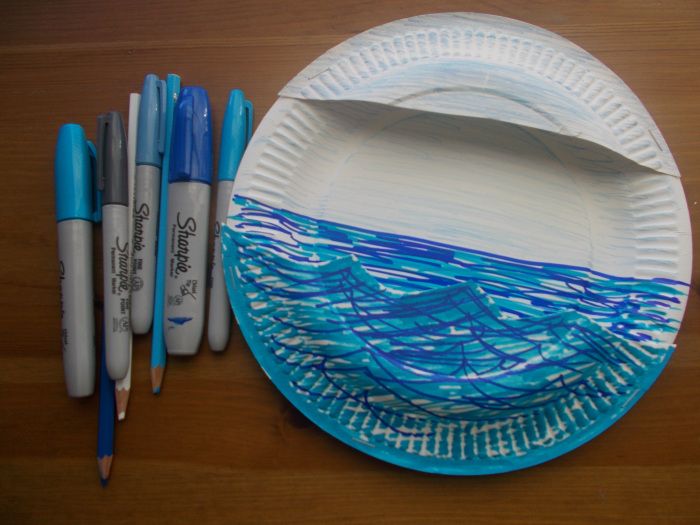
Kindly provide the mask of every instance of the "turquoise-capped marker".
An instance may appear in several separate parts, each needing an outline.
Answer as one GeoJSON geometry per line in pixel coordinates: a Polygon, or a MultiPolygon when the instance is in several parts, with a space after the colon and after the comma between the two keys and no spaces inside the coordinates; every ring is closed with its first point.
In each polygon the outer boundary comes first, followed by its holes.
{"type": "MultiPolygon", "coordinates": [[[[151,373],[152,391],[156,394],[160,393],[166,362],[166,350],[163,329],[166,259],[166,248],[167,242],[158,242],[157,251],[152,340],[151,357],[151,373]]],[[[168,174],[170,163],[172,133],[174,110],[180,91],[180,76],[173,74],[168,74],[166,84],[166,108],[164,154],[163,158],[162,171],[168,174]]],[[[165,241],[167,234],[168,177],[161,177],[158,234],[158,238],[165,241]]]]}
{"type": "Polygon", "coordinates": [[[153,317],[157,236],[162,160],[166,138],[166,83],[153,74],[149,74],[145,78],[139,108],[134,185],[133,226],[134,224],[132,270],[131,319],[133,332],[137,334],[145,334],[150,329],[153,317]]]}
{"type": "Polygon", "coordinates": [[[221,146],[218,169],[216,218],[214,228],[214,250],[211,260],[209,286],[208,341],[211,349],[215,351],[223,351],[226,347],[229,339],[231,319],[231,313],[222,266],[221,228],[226,219],[235,177],[245,149],[251,138],[253,122],[253,104],[245,98],[243,91],[234,88],[230,93],[222,127],[221,146]]]}
{"type": "Polygon", "coordinates": [[[93,253],[92,236],[93,223],[101,220],[101,204],[96,182],[94,165],[95,149],[92,143],[87,140],[82,127],[77,124],[65,124],[59,130],[55,154],[55,182],[56,218],[58,225],[58,247],[61,302],[61,340],[65,379],[68,395],[72,397],[83,397],[93,395],[95,384],[95,359],[93,293],[93,253]]]}

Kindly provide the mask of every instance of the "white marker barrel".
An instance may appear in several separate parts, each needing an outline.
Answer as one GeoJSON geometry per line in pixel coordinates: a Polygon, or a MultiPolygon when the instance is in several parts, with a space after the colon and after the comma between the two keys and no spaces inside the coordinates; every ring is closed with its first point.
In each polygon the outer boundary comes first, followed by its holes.
{"type": "Polygon", "coordinates": [[[219,181],[217,188],[217,196],[216,219],[214,230],[214,246],[211,264],[211,274],[209,286],[208,341],[212,351],[223,351],[226,347],[229,339],[231,319],[231,307],[229,303],[226,286],[224,279],[223,268],[221,238],[221,229],[226,221],[234,181],[219,181]]]}
{"type": "Polygon", "coordinates": [[[129,367],[129,344],[130,340],[129,281],[130,247],[128,239],[128,207],[120,204],[109,204],[102,207],[104,299],[104,317],[107,370],[112,379],[120,379],[125,376],[129,367]]]}
{"type": "Polygon", "coordinates": [[[131,305],[131,319],[133,333],[142,334],[149,332],[153,317],[156,253],[157,226],[159,209],[160,180],[161,174],[159,167],[148,165],[138,165],[136,169],[135,184],[135,200],[133,212],[133,267],[131,305]]]}
{"type": "Polygon", "coordinates": [[[168,353],[175,355],[193,355],[197,353],[203,332],[206,295],[206,262],[210,192],[210,185],[199,182],[173,182],[168,187],[168,214],[165,300],[164,313],[164,335],[168,353]]]}
{"type": "Polygon", "coordinates": [[[93,286],[93,262],[92,222],[85,220],[65,220],[58,223],[58,240],[61,305],[61,341],[66,385],[69,397],[84,397],[93,394],[95,385],[95,364],[93,286]]]}

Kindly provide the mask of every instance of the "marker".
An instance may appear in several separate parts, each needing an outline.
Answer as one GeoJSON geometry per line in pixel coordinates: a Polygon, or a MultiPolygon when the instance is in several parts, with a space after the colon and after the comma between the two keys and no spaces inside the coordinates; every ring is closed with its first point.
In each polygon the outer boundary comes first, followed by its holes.
{"type": "Polygon", "coordinates": [[[76,124],[67,124],[60,127],[55,152],[55,164],[56,218],[58,225],[58,248],[61,301],[61,340],[66,387],[69,397],[83,397],[92,395],[95,387],[95,366],[93,270],[93,222],[100,222],[99,196],[95,191],[91,155],[94,159],[94,147],[86,138],[82,127],[76,124]]]}
{"type": "Polygon", "coordinates": [[[130,244],[128,234],[128,197],[126,139],[121,116],[118,112],[111,112],[98,116],[97,176],[103,193],[102,213],[103,219],[103,257],[105,333],[108,375],[113,379],[120,379],[126,376],[129,367],[130,321],[129,301],[130,289],[129,276],[130,254],[130,244]]]}
{"type": "Polygon", "coordinates": [[[214,250],[210,269],[208,327],[208,340],[210,348],[215,351],[223,351],[226,347],[229,339],[231,319],[231,307],[228,300],[222,265],[222,249],[220,240],[221,226],[225,224],[235,176],[245,148],[251,137],[253,120],[253,106],[245,97],[241,90],[236,89],[230,92],[222,128],[221,151],[219,160],[218,175],[216,218],[214,228],[214,250]]]}
{"type": "Polygon", "coordinates": [[[155,75],[150,74],[145,77],[138,116],[138,125],[136,149],[135,196],[133,211],[133,223],[134,227],[133,244],[131,311],[132,331],[137,334],[147,333],[152,323],[153,316],[157,235],[162,157],[165,140],[165,102],[166,90],[165,83],[155,75]]]}
{"type": "Polygon", "coordinates": [[[164,318],[164,335],[168,353],[172,355],[193,355],[197,352],[203,331],[206,294],[206,258],[212,162],[211,125],[208,95],[205,89],[196,87],[186,87],[181,91],[175,110],[171,161],[168,190],[167,255],[164,318]]]}

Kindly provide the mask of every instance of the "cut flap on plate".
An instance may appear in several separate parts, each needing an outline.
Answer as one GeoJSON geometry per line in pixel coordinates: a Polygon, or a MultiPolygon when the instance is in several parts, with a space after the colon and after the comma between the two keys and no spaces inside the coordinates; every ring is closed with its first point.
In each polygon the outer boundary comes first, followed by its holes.
{"type": "Polygon", "coordinates": [[[308,66],[282,89],[280,96],[306,100],[363,101],[422,111],[496,120],[559,134],[602,146],[648,169],[674,176],[680,175],[669,149],[648,112],[624,82],[593,56],[558,35],[524,23],[500,17],[467,13],[443,13],[396,21],[365,32],[333,48],[308,66]]]}

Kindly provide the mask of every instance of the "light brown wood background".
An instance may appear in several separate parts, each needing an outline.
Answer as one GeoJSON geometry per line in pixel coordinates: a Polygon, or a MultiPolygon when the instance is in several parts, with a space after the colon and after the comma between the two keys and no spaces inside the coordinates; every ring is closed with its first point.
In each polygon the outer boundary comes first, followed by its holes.
{"type": "Polygon", "coordinates": [[[336,441],[299,415],[264,376],[236,329],[224,355],[213,355],[206,346],[192,360],[169,359],[163,394],[155,398],[149,390],[149,338],[135,340],[134,386],[126,423],[118,425],[112,479],[106,490],[99,486],[95,457],[97,399],[73,400],[65,396],[59,343],[58,288],[53,193],[53,150],[59,124],[77,121],[94,137],[95,115],[111,108],[127,113],[129,91],[139,90],[145,73],[178,72],[185,84],[206,86],[212,98],[216,143],[228,90],[240,86],[254,102],[259,120],[274,101],[278,90],[300,69],[330,47],[363,30],[401,17],[438,11],[480,11],[517,18],[558,32],[597,56],[621,76],[639,96],[658,123],[679,164],[695,231],[700,231],[700,4],[692,1],[389,1],[265,1],[205,2],[124,0],[112,3],[75,1],[4,1],[0,10],[0,305],[3,341],[0,345],[0,523],[106,522],[235,523],[570,523],[700,523],[700,303],[693,287],[675,355],[653,389],[619,422],[595,440],[564,457],[524,471],[484,478],[450,478],[420,474],[382,463],[336,441]]]}

